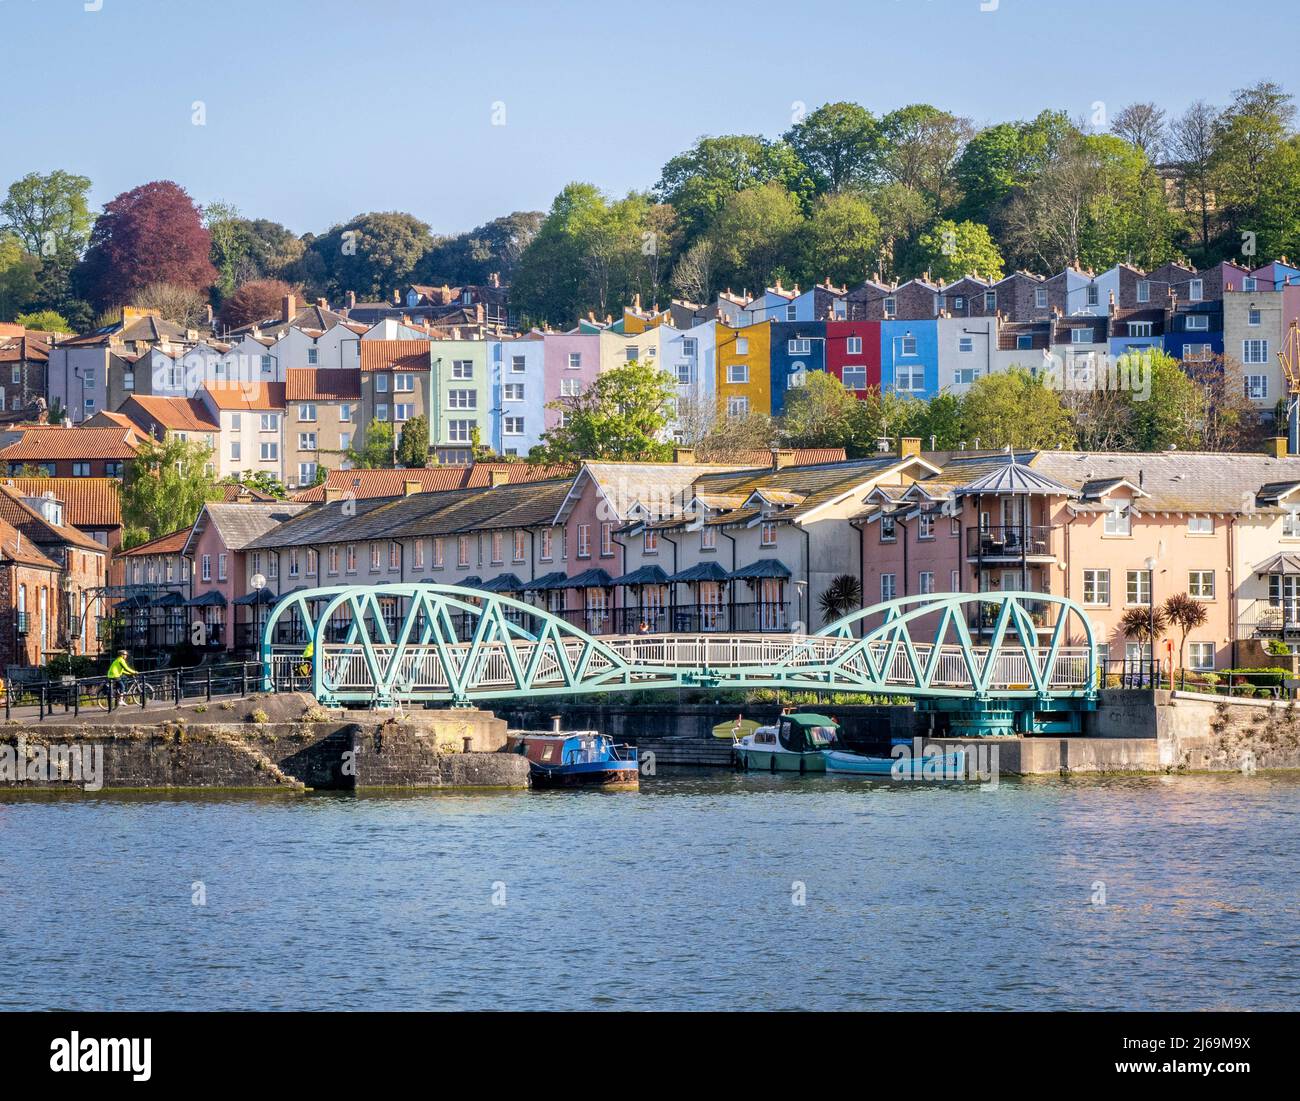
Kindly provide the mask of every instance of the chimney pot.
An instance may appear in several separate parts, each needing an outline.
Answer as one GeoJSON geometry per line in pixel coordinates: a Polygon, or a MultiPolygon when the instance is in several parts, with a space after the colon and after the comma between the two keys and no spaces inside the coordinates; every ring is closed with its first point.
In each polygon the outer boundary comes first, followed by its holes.
{"type": "Polygon", "coordinates": [[[771,468],[774,470],[780,470],[794,465],[795,457],[795,453],[793,449],[785,449],[771,448],[771,468]]]}

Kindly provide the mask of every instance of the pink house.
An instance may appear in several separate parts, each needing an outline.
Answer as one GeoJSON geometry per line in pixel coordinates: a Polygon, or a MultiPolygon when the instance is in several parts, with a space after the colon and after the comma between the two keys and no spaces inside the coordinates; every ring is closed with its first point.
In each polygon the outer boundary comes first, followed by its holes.
{"type": "MultiPolygon", "coordinates": [[[[1120,628],[1125,612],[1162,605],[1172,594],[1187,594],[1205,607],[1206,621],[1188,633],[1180,663],[1193,670],[1212,671],[1257,659],[1263,644],[1238,611],[1247,590],[1272,569],[1265,551],[1286,549],[1258,539],[1242,550],[1247,525],[1259,529],[1279,488],[1300,483],[1300,459],[1180,453],[1035,452],[951,457],[938,475],[915,483],[902,492],[877,490],[855,521],[862,533],[863,604],[931,592],[1038,592],[1067,597],[1084,608],[1108,660],[1136,665],[1149,660],[1149,647],[1120,628]]],[[[966,621],[976,639],[992,630],[994,607],[973,603],[966,621]]],[[[1181,631],[1171,627],[1161,640],[1158,658],[1178,665],[1181,631]]],[[[1029,609],[1040,631],[1048,633],[1056,623],[1055,607],[1030,601],[1029,609]]],[[[1276,583],[1279,602],[1288,590],[1276,583]]]]}
{"type": "Polygon", "coordinates": [[[560,412],[550,407],[551,403],[562,397],[578,394],[594,381],[599,371],[599,338],[597,334],[585,334],[574,331],[563,333],[548,332],[544,333],[544,426],[548,430],[559,424],[560,412]]]}
{"type": "Polygon", "coordinates": [[[269,554],[263,574],[268,578],[262,598],[248,592],[244,547],[309,506],[301,502],[242,502],[205,504],[191,529],[181,554],[190,561],[191,595],[189,603],[194,613],[193,622],[203,622],[207,649],[218,650],[253,645],[256,600],[269,601],[279,594],[278,557],[269,554]]]}

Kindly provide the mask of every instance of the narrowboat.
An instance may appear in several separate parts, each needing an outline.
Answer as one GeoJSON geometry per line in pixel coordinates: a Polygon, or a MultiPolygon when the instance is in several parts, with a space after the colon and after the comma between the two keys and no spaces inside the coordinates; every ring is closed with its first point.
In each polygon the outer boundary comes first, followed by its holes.
{"type": "Polygon", "coordinates": [[[514,732],[509,735],[507,749],[524,756],[529,760],[531,784],[536,788],[606,787],[639,788],[638,750],[633,747],[614,744],[611,738],[596,731],[571,731],[567,732],[514,732]]]}
{"type": "Polygon", "coordinates": [[[751,733],[737,739],[733,744],[733,753],[737,767],[750,770],[803,772],[825,772],[825,753],[835,741],[838,724],[828,717],[813,713],[782,714],[775,724],[758,727],[751,733]]]}

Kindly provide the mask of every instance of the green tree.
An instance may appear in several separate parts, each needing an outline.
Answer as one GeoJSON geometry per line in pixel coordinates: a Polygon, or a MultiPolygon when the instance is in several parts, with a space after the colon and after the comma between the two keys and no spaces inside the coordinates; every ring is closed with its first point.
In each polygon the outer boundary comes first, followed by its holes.
{"type": "Polygon", "coordinates": [[[430,448],[430,435],[428,418],[422,414],[409,419],[403,426],[398,447],[398,461],[404,468],[423,468],[429,466],[430,448]]]}
{"type": "Polygon", "coordinates": [[[834,375],[824,371],[813,371],[808,374],[802,386],[789,391],[782,420],[783,433],[788,443],[795,447],[848,447],[853,437],[858,400],[834,375]]]}
{"type": "Polygon", "coordinates": [[[222,493],[211,476],[212,450],[202,445],[173,436],[161,442],[151,438],[142,444],[135,457],[127,466],[124,478],[119,487],[123,525],[123,545],[128,548],[191,525],[205,503],[222,499],[222,493]]]}
{"type": "Polygon", "coordinates": [[[353,447],[346,450],[345,455],[353,467],[359,469],[377,469],[392,468],[394,464],[394,435],[391,423],[372,419],[364,432],[360,448],[353,447]]]}
{"type": "Polygon", "coordinates": [[[67,333],[72,331],[68,321],[53,310],[43,310],[36,312],[21,314],[14,318],[14,322],[32,331],[58,333],[67,333]]]}
{"type": "Polygon", "coordinates": [[[920,270],[929,272],[932,280],[943,283],[950,282],[967,274],[974,274],[990,280],[1001,279],[1003,274],[1003,259],[986,226],[970,222],[957,223],[950,220],[944,220],[936,223],[919,237],[914,263],[921,265],[920,270]]]}
{"type": "Polygon", "coordinates": [[[804,221],[797,197],[777,183],[768,183],[738,192],[728,197],[717,218],[711,235],[718,249],[721,271],[731,279],[733,285],[760,289],[782,272],[784,264],[791,256],[796,235],[804,221]]]}
{"type": "Polygon", "coordinates": [[[1128,393],[1131,409],[1129,428],[1131,447],[1141,451],[1161,451],[1174,447],[1185,450],[1197,448],[1204,419],[1203,393],[1175,359],[1158,351],[1139,355],[1132,353],[1122,358],[1121,364],[1136,379],[1149,372],[1149,385],[1128,393]]]}
{"type": "Polygon", "coordinates": [[[319,278],[326,293],[337,296],[351,290],[362,296],[375,296],[387,300],[408,281],[419,262],[434,243],[428,225],[410,214],[401,212],[363,213],[312,241],[307,250],[311,260],[304,259],[306,273],[319,278]]]}
{"type": "Polygon", "coordinates": [[[22,311],[32,305],[37,292],[40,261],[26,251],[17,235],[8,231],[0,231],[0,321],[11,321],[22,311]]]}
{"type": "Polygon", "coordinates": [[[877,122],[869,111],[855,103],[838,102],[823,105],[797,123],[785,134],[784,139],[810,172],[819,191],[823,193],[863,187],[873,181],[875,169],[874,161],[880,138],[877,122]]]}
{"type": "Polygon", "coordinates": [[[827,277],[838,284],[857,285],[878,266],[881,239],[880,224],[869,202],[859,194],[850,192],[821,196],[815,203],[811,215],[803,226],[804,266],[805,279],[811,283],[827,277]]]}
{"type": "Polygon", "coordinates": [[[541,447],[534,449],[539,460],[550,462],[573,462],[585,459],[616,461],[665,461],[671,457],[672,447],[662,439],[668,423],[670,404],[676,395],[676,379],[667,372],[632,361],[602,373],[581,395],[561,398],[548,406],[565,413],[564,422],[543,435],[541,447]]]}
{"type": "Polygon", "coordinates": [[[284,499],[288,498],[288,493],[282,482],[274,475],[266,471],[248,471],[230,475],[223,479],[221,485],[232,485],[265,493],[278,499],[284,499]]]}
{"type": "Polygon", "coordinates": [[[881,143],[878,162],[882,176],[902,185],[923,196],[933,212],[947,210],[957,197],[957,183],[954,167],[973,131],[970,121],[926,104],[912,104],[884,115],[880,122],[881,143]]]}
{"type": "Polygon", "coordinates": [[[1072,448],[1075,434],[1073,419],[1056,391],[1048,387],[1043,378],[1033,376],[1027,371],[1017,368],[982,376],[974,382],[965,396],[963,415],[966,439],[972,443],[978,438],[980,448],[1072,448]]]}
{"type": "Polygon", "coordinates": [[[12,183],[0,205],[0,226],[11,229],[20,239],[29,253],[39,257],[50,256],[65,246],[75,255],[84,250],[93,222],[86,199],[92,183],[88,178],[57,170],[45,175],[31,173],[12,183]]]}
{"type": "Polygon", "coordinates": [[[1278,173],[1296,169],[1295,156],[1287,156],[1296,141],[1290,131],[1296,114],[1293,98],[1273,82],[1264,81],[1234,93],[1233,101],[1218,117],[1214,125],[1214,146],[1210,164],[1217,203],[1231,235],[1227,244],[1230,255],[1237,255],[1246,239],[1252,242],[1256,256],[1275,256],[1289,238],[1288,225],[1296,220],[1294,204],[1288,209],[1285,197],[1289,193],[1294,200],[1294,182],[1278,173]]]}
{"type": "Polygon", "coordinates": [[[689,150],[670,159],[664,167],[654,191],[659,201],[670,204],[676,210],[688,244],[709,230],[731,196],[746,189],[774,183],[793,194],[801,204],[810,200],[815,191],[815,184],[809,169],[786,141],[773,142],[750,134],[702,138],[689,150]]]}

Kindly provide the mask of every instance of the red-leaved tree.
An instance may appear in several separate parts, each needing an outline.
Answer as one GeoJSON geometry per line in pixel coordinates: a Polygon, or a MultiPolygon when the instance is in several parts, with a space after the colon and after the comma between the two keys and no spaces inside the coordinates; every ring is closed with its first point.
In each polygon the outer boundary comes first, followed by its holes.
{"type": "Polygon", "coordinates": [[[183,188],[171,181],[153,181],[118,196],[108,203],[94,224],[88,249],[75,277],[82,295],[100,310],[130,302],[136,293],[151,284],[168,283],[206,291],[218,275],[210,262],[210,237],[201,220],[201,211],[183,188]]]}
{"type": "Polygon", "coordinates": [[[240,285],[222,305],[220,314],[223,324],[229,328],[237,328],[251,323],[279,317],[284,296],[296,293],[294,287],[281,280],[266,279],[249,281],[240,285]]]}

